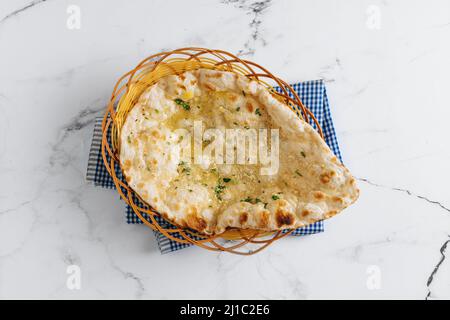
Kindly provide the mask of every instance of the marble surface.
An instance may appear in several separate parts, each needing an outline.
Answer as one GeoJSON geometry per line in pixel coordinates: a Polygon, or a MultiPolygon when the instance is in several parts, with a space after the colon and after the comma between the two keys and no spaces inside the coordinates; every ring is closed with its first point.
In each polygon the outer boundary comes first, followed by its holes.
{"type": "Polygon", "coordinates": [[[95,298],[151,299],[156,298],[231,298],[284,299],[345,298],[378,299],[384,298],[431,299],[450,298],[450,261],[448,244],[450,239],[450,189],[449,107],[450,1],[345,1],[259,1],[231,0],[175,1],[1,0],[0,8],[0,175],[3,182],[0,186],[0,298],[60,298],[64,299],[95,298]],[[102,114],[116,79],[146,56],[159,51],[185,46],[200,46],[225,49],[262,64],[288,82],[321,78],[326,80],[333,115],[345,163],[358,178],[361,195],[358,203],[326,223],[326,232],[308,237],[284,239],[259,254],[248,257],[213,253],[194,248],[160,256],[153,234],[146,227],[125,224],[122,203],[115,192],[86,185],[85,173],[94,117],[102,114]],[[81,287],[66,285],[73,265],[79,266],[81,287]],[[72,19],[80,12],[80,25],[72,19]]]}

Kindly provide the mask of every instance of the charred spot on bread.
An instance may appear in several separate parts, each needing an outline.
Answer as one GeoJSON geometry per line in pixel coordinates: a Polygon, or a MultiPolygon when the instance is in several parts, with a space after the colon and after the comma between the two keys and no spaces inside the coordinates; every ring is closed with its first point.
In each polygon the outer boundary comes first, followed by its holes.
{"type": "Polygon", "coordinates": [[[258,227],[261,228],[266,228],[269,224],[269,212],[267,211],[262,211],[259,216],[259,220],[258,227]]]}
{"type": "Polygon", "coordinates": [[[324,184],[326,184],[330,182],[331,178],[329,173],[322,173],[320,176],[320,181],[324,184]]]}
{"type": "Polygon", "coordinates": [[[242,225],[246,223],[248,219],[248,214],[245,212],[243,212],[239,217],[239,221],[242,225]]]}
{"type": "Polygon", "coordinates": [[[307,217],[310,213],[310,211],[305,209],[301,212],[302,217],[307,217]]]}
{"type": "Polygon", "coordinates": [[[325,194],[323,192],[319,191],[315,191],[313,194],[314,198],[318,200],[321,200],[325,198],[325,194]]]}
{"type": "Polygon", "coordinates": [[[329,217],[333,216],[337,214],[337,211],[335,210],[330,210],[329,212],[328,210],[327,216],[329,217]]]}
{"type": "Polygon", "coordinates": [[[206,230],[207,225],[206,221],[197,214],[197,211],[195,207],[191,207],[190,213],[186,216],[186,222],[188,226],[189,227],[195,230],[202,231],[206,230]]]}
{"type": "Polygon", "coordinates": [[[287,226],[289,226],[293,224],[294,223],[294,219],[293,215],[289,212],[279,209],[278,209],[275,214],[275,219],[278,227],[287,226]]]}

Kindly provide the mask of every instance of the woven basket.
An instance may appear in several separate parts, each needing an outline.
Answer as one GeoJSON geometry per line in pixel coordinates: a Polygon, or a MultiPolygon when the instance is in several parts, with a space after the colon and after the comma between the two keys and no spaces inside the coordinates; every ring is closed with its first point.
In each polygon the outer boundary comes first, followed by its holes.
{"type": "Polygon", "coordinates": [[[186,71],[203,68],[232,72],[243,75],[258,82],[267,88],[273,96],[289,106],[301,117],[307,122],[315,123],[319,133],[323,138],[322,129],[312,113],[304,106],[295,91],[287,83],[271,74],[268,70],[251,61],[241,59],[226,51],[201,48],[182,48],[173,51],[159,53],[146,58],[133,69],[121,77],[116,83],[102,123],[102,155],[105,166],[111,176],[122,199],[128,204],[143,223],[152,229],[160,232],[165,236],[172,240],[182,244],[193,244],[206,249],[216,251],[225,251],[237,254],[248,255],[261,251],[275,241],[291,233],[294,230],[277,231],[271,232],[247,229],[230,229],[219,235],[208,236],[170,223],[170,228],[161,225],[155,218],[162,218],[159,213],[154,210],[133,191],[122,178],[122,172],[119,159],[120,141],[120,131],[128,114],[144,91],[161,78],[168,75],[179,74],[186,71]],[[279,86],[281,93],[275,91],[272,86],[279,86]]]}

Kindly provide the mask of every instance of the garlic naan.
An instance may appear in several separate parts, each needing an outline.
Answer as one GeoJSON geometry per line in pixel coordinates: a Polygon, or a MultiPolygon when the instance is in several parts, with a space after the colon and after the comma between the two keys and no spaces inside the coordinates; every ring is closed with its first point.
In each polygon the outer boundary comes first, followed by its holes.
{"type": "MultiPolygon", "coordinates": [[[[162,78],[143,93],[135,106],[131,109],[121,130],[120,139],[120,159],[122,170],[130,187],[144,200],[168,220],[206,234],[219,234],[230,228],[256,229],[269,231],[301,227],[333,216],[354,202],[359,194],[355,181],[346,167],[342,165],[320,136],[309,124],[302,120],[286,105],[278,100],[262,85],[245,77],[229,72],[200,69],[162,78]],[[226,129],[239,129],[241,133],[253,129],[279,129],[279,160],[276,172],[262,175],[263,164],[226,164],[216,163],[213,154],[199,162],[183,158],[183,148],[200,143],[204,150],[217,139],[203,139],[186,144],[186,137],[178,129],[183,128],[191,133],[197,121],[202,121],[202,132],[209,128],[226,129]]],[[[275,151],[275,145],[269,141],[268,145],[275,151]]]]}

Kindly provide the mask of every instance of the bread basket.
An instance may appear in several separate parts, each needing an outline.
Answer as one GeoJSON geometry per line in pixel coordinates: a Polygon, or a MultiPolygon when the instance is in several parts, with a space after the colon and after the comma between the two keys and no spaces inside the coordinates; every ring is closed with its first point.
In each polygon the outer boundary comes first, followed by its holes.
{"type": "Polygon", "coordinates": [[[314,123],[319,133],[323,137],[322,129],[312,113],[303,104],[293,88],[284,81],[276,77],[263,67],[253,62],[245,60],[223,50],[214,50],[202,48],[191,47],[155,54],[143,60],[133,69],[122,76],[115,85],[102,124],[102,144],[101,151],[105,167],[111,176],[118,192],[122,198],[145,225],[156,231],[160,232],[168,238],[181,244],[191,244],[213,251],[225,251],[237,254],[248,255],[261,251],[275,241],[291,233],[293,230],[276,231],[271,232],[247,229],[229,229],[222,234],[209,236],[170,223],[170,227],[161,224],[161,215],[142,200],[127,184],[123,178],[119,160],[120,140],[120,131],[128,113],[133,107],[143,92],[162,77],[173,74],[179,74],[186,71],[203,68],[232,72],[243,75],[258,82],[267,88],[273,96],[288,105],[301,117],[307,122],[314,123]],[[276,92],[274,86],[279,88],[276,92]]]}

